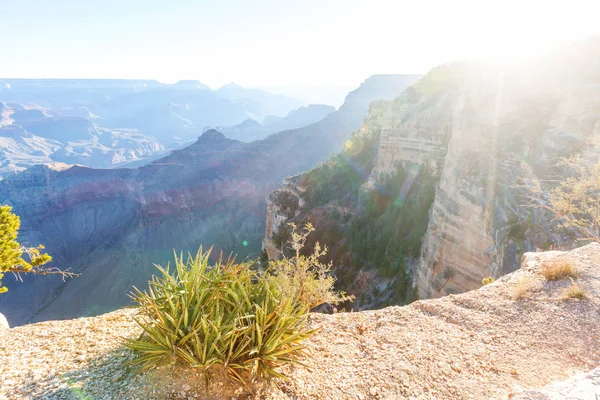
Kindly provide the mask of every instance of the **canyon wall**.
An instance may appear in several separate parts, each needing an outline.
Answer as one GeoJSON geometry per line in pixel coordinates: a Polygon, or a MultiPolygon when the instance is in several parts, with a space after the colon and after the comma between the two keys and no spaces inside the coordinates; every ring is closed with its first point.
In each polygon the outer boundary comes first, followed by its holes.
{"type": "MultiPolygon", "coordinates": [[[[428,298],[480,288],[482,279],[489,276],[497,278],[518,268],[520,255],[526,251],[551,248],[566,249],[575,246],[573,233],[560,228],[550,216],[526,206],[525,193],[519,184],[521,178],[550,179],[562,173],[557,164],[561,157],[569,156],[589,148],[588,142],[600,132],[600,39],[591,39],[525,64],[510,67],[468,62],[457,62],[435,68],[425,77],[394,100],[373,104],[360,131],[361,136],[371,138],[376,144],[374,160],[364,175],[363,192],[355,192],[350,196],[361,197],[382,191],[382,182],[401,171],[411,170],[399,192],[390,194],[402,200],[415,184],[419,171],[428,170],[436,178],[435,196],[427,217],[416,224],[427,224],[418,260],[406,256],[404,263],[418,298],[428,298]]],[[[264,244],[273,248],[272,239],[288,220],[299,220],[299,211],[290,219],[288,210],[272,195],[268,210],[270,225],[264,244]]],[[[342,157],[355,170],[354,154],[365,150],[352,144],[361,137],[356,135],[347,142],[342,157]]],[[[376,286],[380,265],[368,266],[372,286],[376,286]]],[[[351,216],[364,213],[364,205],[347,211],[351,216]]],[[[326,190],[321,183],[321,188],[304,188],[309,191],[326,190]]],[[[393,237],[382,235],[379,240],[388,241],[393,237]]],[[[291,184],[285,189],[298,194],[291,184]]],[[[302,215],[311,215],[310,210],[304,210],[302,215]]],[[[357,251],[347,250],[352,258],[357,251]]],[[[303,181],[301,176],[295,179],[296,184],[303,181]]],[[[386,247],[386,255],[394,250],[386,247]]],[[[330,201],[329,206],[335,206],[336,201],[330,201]]]]}
{"type": "Polygon", "coordinates": [[[574,243],[556,228],[556,224],[525,206],[517,185],[519,179],[534,176],[541,179],[549,179],[559,158],[581,150],[591,136],[597,134],[600,118],[599,90],[597,83],[578,80],[548,80],[550,76],[525,76],[496,71],[491,71],[478,80],[465,83],[452,108],[452,130],[432,210],[415,281],[420,298],[426,298],[478,288],[483,278],[489,276],[498,277],[517,268],[520,255],[523,251],[552,246],[558,248],[572,247],[574,243]]]}

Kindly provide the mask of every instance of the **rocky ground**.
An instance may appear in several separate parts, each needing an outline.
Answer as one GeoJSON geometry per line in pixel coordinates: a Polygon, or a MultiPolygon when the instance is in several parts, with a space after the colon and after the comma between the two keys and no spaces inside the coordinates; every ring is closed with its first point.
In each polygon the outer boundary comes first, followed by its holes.
{"type": "Polygon", "coordinates": [[[310,315],[310,325],[321,330],[307,342],[311,370],[289,365],[281,369],[292,379],[273,383],[268,387],[254,388],[254,394],[218,379],[211,379],[207,388],[205,377],[174,364],[142,375],[126,365],[133,356],[120,345],[120,338],[137,335],[141,332],[132,320],[135,310],[124,309],[98,317],[46,322],[4,330],[0,335],[0,399],[198,399],[202,398],[323,399],[594,399],[600,396],[600,377],[597,371],[567,379],[574,374],[587,372],[600,365],[600,245],[594,244],[569,252],[528,253],[520,270],[478,290],[434,300],[419,301],[404,307],[392,307],[376,311],[328,315],[314,314],[310,315]],[[569,260],[582,272],[575,282],[585,293],[585,299],[565,299],[565,289],[574,284],[570,279],[548,282],[539,273],[540,263],[549,260],[569,260]]]}
{"type": "Polygon", "coordinates": [[[598,400],[600,397],[600,367],[586,373],[579,373],[564,381],[555,382],[541,389],[537,389],[527,390],[520,393],[513,397],[513,400],[558,400],[567,399],[598,400]]]}

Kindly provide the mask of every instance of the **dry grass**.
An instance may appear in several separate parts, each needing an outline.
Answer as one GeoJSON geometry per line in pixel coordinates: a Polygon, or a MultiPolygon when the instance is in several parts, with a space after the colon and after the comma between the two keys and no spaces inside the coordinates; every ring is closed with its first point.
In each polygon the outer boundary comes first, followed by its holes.
{"type": "Polygon", "coordinates": [[[519,300],[525,297],[526,294],[530,292],[533,288],[534,284],[534,280],[529,276],[522,276],[519,280],[513,291],[512,296],[513,300],[519,300]]]}
{"type": "Polygon", "coordinates": [[[546,262],[541,265],[540,270],[541,273],[547,281],[553,281],[560,280],[566,278],[576,278],[581,274],[577,269],[571,262],[563,260],[551,260],[546,262]]]}
{"type": "Polygon", "coordinates": [[[495,282],[495,278],[494,278],[490,276],[482,279],[482,285],[486,286],[487,285],[491,284],[495,282]]]}
{"type": "Polygon", "coordinates": [[[565,300],[572,299],[577,299],[581,300],[585,298],[586,298],[586,294],[584,290],[577,284],[573,282],[572,285],[565,289],[564,294],[564,298],[565,300]]]}

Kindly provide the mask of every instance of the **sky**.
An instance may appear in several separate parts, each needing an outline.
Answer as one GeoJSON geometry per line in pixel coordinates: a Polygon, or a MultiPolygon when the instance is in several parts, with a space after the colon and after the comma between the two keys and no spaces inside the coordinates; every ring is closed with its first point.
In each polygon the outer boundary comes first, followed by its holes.
{"type": "Polygon", "coordinates": [[[300,90],[312,87],[356,87],[370,75],[378,73],[426,73],[431,67],[454,60],[481,59],[516,60],[554,45],[600,34],[600,1],[508,0],[499,1],[355,0],[223,0],[216,1],[188,0],[59,0],[0,0],[0,78],[103,78],[154,79],[169,83],[184,79],[196,79],[215,89],[231,81],[249,87],[295,88],[300,90]]]}

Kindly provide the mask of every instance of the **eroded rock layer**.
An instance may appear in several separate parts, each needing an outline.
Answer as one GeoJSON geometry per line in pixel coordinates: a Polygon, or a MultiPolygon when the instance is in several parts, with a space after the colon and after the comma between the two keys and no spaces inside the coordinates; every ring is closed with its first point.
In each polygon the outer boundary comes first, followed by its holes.
{"type": "MultiPolygon", "coordinates": [[[[358,135],[347,142],[336,169],[345,162],[349,170],[358,170],[366,183],[361,191],[353,188],[339,191],[341,175],[326,165],[290,181],[283,191],[299,194],[298,187],[304,187],[305,193],[331,193],[327,201],[309,202],[305,195],[296,196],[307,203],[301,209],[303,215],[313,214],[325,229],[336,225],[336,213],[322,213],[325,205],[330,209],[344,205],[345,213],[354,217],[363,214],[369,205],[359,200],[379,193],[391,176],[406,174],[404,183],[386,195],[397,200],[386,203],[386,207],[396,207],[412,190],[424,170],[436,179],[435,197],[428,215],[415,223],[415,232],[421,224],[427,224],[418,261],[413,259],[403,249],[411,234],[389,228],[372,241],[365,230],[361,231],[368,248],[349,248],[340,256],[354,259],[382,243],[383,257],[365,260],[363,267],[369,270],[369,288],[382,287],[377,277],[389,256],[398,253],[394,268],[406,267],[419,298],[431,298],[478,288],[485,277],[498,277],[516,269],[522,252],[539,249],[572,247],[574,243],[572,233],[561,230],[549,216],[525,206],[524,191],[518,186],[523,178],[550,179],[563,172],[556,165],[559,158],[592,150],[588,144],[600,131],[600,39],[590,39],[523,65],[500,67],[481,63],[457,62],[434,68],[421,80],[392,101],[373,103],[358,135]],[[329,179],[309,180],[312,175],[327,175],[329,179]],[[347,207],[349,197],[354,199],[353,206],[347,207]],[[368,160],[357,168],[359,158],[368,160]],[[371,146],[363,146],[366,139],[371,146]],[[397,237],[404,234],[404,242],[397,237]]],[[[284,196],[272,196],[268,213],[270,222],[265,243],[271,255],[274,244],[272,239],[287,222],[304,222],[298,211],[289,217],[289,207],[277,199],[290,200],[284,196]]],[[[396,227],[406,223],[398,219],[396,227]]]]}

